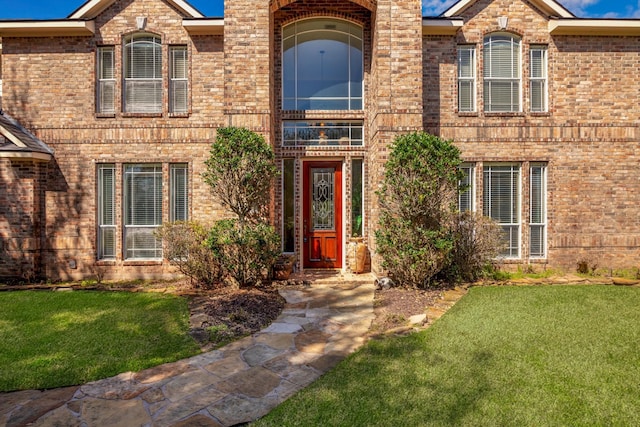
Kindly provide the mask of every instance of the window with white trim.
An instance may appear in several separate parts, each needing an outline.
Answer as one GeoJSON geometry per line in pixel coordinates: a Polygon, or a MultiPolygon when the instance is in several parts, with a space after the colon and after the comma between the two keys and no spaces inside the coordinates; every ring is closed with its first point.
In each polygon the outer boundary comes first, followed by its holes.
{"type": "Polygon", "coordinates": [[[170,215],[169,219],[171,222],[180,221],[185,221],[189,218],[188,211],[188,164],[172,164],[170,167],[170,215]]]}
{"type": "Polygon", "coordinates": [[[98,259],[115,259],[116,255],[116,235],[115,192],[115,175],[116,170],[114,164],[100,164],[97,169],[98,195],[97,205],[98,211],[97,219],[98,223],[98,230],[97,237],[98,245],[97,255],[98,259]]]}
{"type": "Polygon", "coordinates": [[[542,258],[546,257],[546,223],[547,219],[546,192],[546,184],[547,180],[546,173],[546,164],[542,163],[531,163],[529,180],[530,182],[530,211],[529,254],[530,258],[542,258]]]}
{"type": "Polygon", "coordinates": [[[188,52],[186,46],[173,46],[169,49],[170,61],[170,93],[169,97],[170,103],[170,112],[175,113],[186,113],[188,108],[188,52]]]}
{"type": "Polygon", "coordinates": [[[171,221],[188,220],[189,214],[189,182],[188,178],[189,168],[187,163],[170,164],[168,168],[168,176],[164,176],[163,164],[122,164],[122,189],[116,190],[116,164],[101,164],[97,166],[97,235],[98,243],[97,256],[99,260],[117,259],[120,252],[124,259],[162,259],[162,246],[160,240],[156,238],[155,232],[162,222],[167,220],[171,221]],[[119,221],[116,216],[116,200],[122,200],[122,217],[119,221]],[[120,250],[116,237],[118,226],[122,229],[122,246],[120,250]],[[166,197],[169,201],[169,215],[163,215],[163,201],[166,197]]]}
{"type": "Polygon", "coordinates": [[[114,114],[116,109],[115,104],[116,83],[115,76],[115,50],[113,46],[102,46],[97,48],[97,77],[98,83],[96,109],[97,113],[108,114],[114,114]]]}
{"type": "Polygon", "coordinates": [[[282,44],[282,70],[283,110],[363,110],[363,78],[364,74],[363,55],[363,31],[362,27],[348,21],[331,18],[313,18],[298,21],[283,27],[282,44]]]}
{"type": "Polygon", "coordinates": [[[476,50],[475,46],[467,45],[467,46],[458,46],[458,112],[476,112],[476,50]]]}
{"type": "Polygon", "coordinates": [[[532,112],[548,112],[548,51],[547,46],[531,46],[530,51],[530,108],[532,112]]]}
{"type": "Polygon", "coordinates": [[[483,169],[483,214],[496,220],[502,226],[504,247],[500,255],[506,258],[520,258],[520,166],[516,164],[484,164],[483,169]]]}
{"type": "Polygon", "coordinates": [[[134,34],[125,39],[123,56],[124,70],[124,111],[132,113],[162,113],[162,96],[163,90],[162,67],[162,49],[160,37],[150,34],[134,34]]]}
{"type": "Polygon", "coordinates": [[[485,36],[483,56],[484,65],[483,69],[484,87],[484,111],[489,112],[521,112],[521,80],[520,39],[514,35],[501,33],[485,36]]]}
{"type": "Polygon", "coordinates": [[[458,168],[463,172],[464,176],[462,180],[459,183],[460,190],[458,196],[458,208],[460,212],[475,211],[475,205],[474,201],[475,195],[475,167],[471,164],[464,163],[458,168]]]}

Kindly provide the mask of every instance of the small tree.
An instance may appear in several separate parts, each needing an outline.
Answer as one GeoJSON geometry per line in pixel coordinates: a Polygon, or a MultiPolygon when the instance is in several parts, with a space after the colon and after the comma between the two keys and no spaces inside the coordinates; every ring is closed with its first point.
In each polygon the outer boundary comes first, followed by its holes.
{"type": "Polygon", "coordinates": [[[463,174],[459,168],[461,163],[460,152],[451,142],[423,132],[419,132],[400,136],[393,142],[381,189],[378,193],[380,200],[380,211],[379,228],[376,232],[377,251],[383,259],[383,266],[397,282],[415,287],[427,287],[435,277],[453,281],[473,277],[475,269],[482,266],[497,253],[497,243],[499,239],[499,229],[489,220],[470,214],[460,214],[457,209],[457,197],[463,174]]]}
{"type": "Polygon", "coordinates": [[[233,278],[242,286],[254,283],[260,279],[263,271],[271,269],[277,258],[280,248],[280,237],[267,222],[267,215],[271,191],[275,179],[278,174],[273,150],[264,140],[262,136],[244,128],[227,127],[218,129],[217,137],[211,148],[209,159],[205,162],[207,169],[203,176],[205,181],[211,188],[215,198],[236,216],[236,220],[222,220],[215,224],[208,239],[208,244],[218,260],[224,273],[233,278]]]}

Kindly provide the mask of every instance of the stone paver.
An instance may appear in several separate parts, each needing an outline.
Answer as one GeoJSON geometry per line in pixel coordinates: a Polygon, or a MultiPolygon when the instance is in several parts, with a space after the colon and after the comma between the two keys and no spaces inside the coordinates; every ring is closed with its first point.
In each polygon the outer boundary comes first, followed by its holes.
{"type": "Polygon", "coordinates": [[[373,318],[374,278],[370,275],[313,273],[312,284],[301,289],[283,289],[279,292],[288,302],[279,319],[263,331],[230,344],[223,348],[135,373],[130,372],[81,386],[40,392],[32,390],[0,394],[0,427],[33,425],[44,427],[67,426],[108,426],[183,427],[187,426],[224,427],[250,422],[265,415],[276,406],[317,379],[364,343],[373,318]]]}

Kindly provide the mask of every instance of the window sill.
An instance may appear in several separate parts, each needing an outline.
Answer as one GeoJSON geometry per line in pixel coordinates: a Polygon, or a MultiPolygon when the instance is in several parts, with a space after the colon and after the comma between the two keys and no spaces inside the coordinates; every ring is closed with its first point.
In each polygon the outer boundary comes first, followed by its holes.
{"type": "Polygon", "coordinates": [[[190,114],[187,112],[183,112],[185,113],[169,113],[168,117],[169,116],[171,118],[189,118],[190,114]]]}
{"type": "Polygon", "coordinates": [[[461,117],[477,117],[479,116],[478,112],[470,112],[458,111],[457,114],[461,117]]]}
{"type": "Polygon", "coordinates": [[[122,117],[125,118],[158,118],[162,117],[163,113],[140,113],[129,112],[125,113],[122,113],[122,117]]]}
{"type": "Polygon", "coordinates": [[[113,266],[117,265],[117,263],[115,259],[102,259],[96,261],[96,266],[113,266]]]}
{"type": "Polygon", "coordinates": [[[484,113],[485,117],[524,117],[527,115],[523,112],[486,112],[484,113]]]}
{"type": "Polygon", "coordinates": [[[137,259],[139,260],[125,260],[123,264],[125,266],[145,266],[162,265],[163,261],[160,259],[151,259],[147,260],[141,259],[137,259]]]}
{"type": "Polygon", "coordinates": [[[96,113],[96,118],[115,118],[116,116],[116,114],[114,113],[96,113]]]}
{"type": "Polygon", "coordinates": [[[551,113],[549,112],[530,112],[530,115],[533,117],[550,117],[551,115],[551,113]]]}

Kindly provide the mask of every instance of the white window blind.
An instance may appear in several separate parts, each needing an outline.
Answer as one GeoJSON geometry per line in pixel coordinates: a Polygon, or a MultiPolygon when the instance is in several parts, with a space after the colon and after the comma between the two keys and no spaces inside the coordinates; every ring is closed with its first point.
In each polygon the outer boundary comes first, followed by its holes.
{"type": "Polygon", "coordinates": [[[484,107],[487,112],[520,112],[521,65],[520,56],[520,40],[514,36],[503,34],[493,34],[484,39],[484,107]]]}
{"type": "Polygon", "coordinates": [[[138,34],[130,37],[126,40],[124,50],[125,96],[125,112],[154,113],[162,112],[162,52],[160,38],[152,35],[138,34]]]}
{"type": "Polygon", "coordinates": [[[475,96],[476,90],[476,51],[475,46],[460,46],[458,49],[458,110],[461,112],[476,112],[476,100],[475,96]]]}
{"type": "Polygon", "coordinates": [[[115,71],[115,51],[113,46],[105,46],[97,48],[97,74],[98,78],[97,97],[96,108],[98,113],[103,113],[108,114],[115,113],[115,92],[116,88],[115,71]]]}
{"type": "Polygon", "coordinates": [[[496,220],[502,227],[505,246],[501,255],[510,258],[519,258],[520,236],[520,195],[519,191],[520,179],[520,165],[485,165],[483,172],[483,214],[496,220]]]}
{"type": "Polygon", "coordinates": [[[547,53],[548,51],[546,46],[532,46],[530,50],[530,107],[532,112],[544,112],[548,111],[548,66],[547,53]]]}
{"type": "Polygon", "coordinates": [[[186,46],[175,46],[170,48],[170,59],[171,63],[170,72],[170,111],[176,113],[183,113],[187,112],[188,104],[188,52],[186,46]]]}
{"type": "Polygon", "coordinates": [[[534,163],[530,167],[530,246],[530,257],[535,258],[542,258],[546,256],[546,165],[534,163]]]}
{"type": "Polygon", "coordinates": [[[170,221],[186,221],[188,218],[188,164],[172,164],[170,167],[170,221]]]}
{"type": "Polygon", "coordinates": [[[473,165],[465,164],[460,166],[460,170],[464,173],[464,177],[459,184],[460,189],[458,199],[458,207],[460,212],[471,211],[475,211],[474,200],[475,190],[474,186],[475,184],[474,179],[475,169],[473,165]]]}
{"type": "Polygon", "coordinates": [[[98,259],[115,259],[116,249],[115,206],[115,165],[111,164],[100,164],[97,169],[98,203],[98,251],[97,255],[98,259]]]}
{"type": "Polygon", "coordinates": [[[125,258],[129,259],[162,258],[162,249],[160,240],[155,237],[155,231],[162,222],[162,166],[158,164],[137,164],[124,166],[124,214],[125,236],[125,258]]]}

